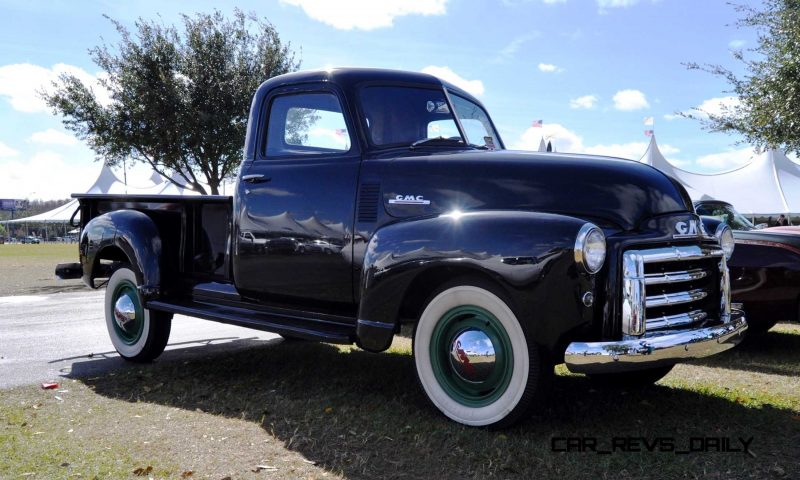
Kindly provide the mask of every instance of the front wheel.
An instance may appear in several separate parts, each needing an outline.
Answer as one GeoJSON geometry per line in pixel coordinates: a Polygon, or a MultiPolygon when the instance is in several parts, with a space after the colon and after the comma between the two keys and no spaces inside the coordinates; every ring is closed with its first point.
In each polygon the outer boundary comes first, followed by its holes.
{"type": "Polygon", "coordinates": [[[139,292],[135,273],[130,268],[124,267],[116,270],[109,279],[106,289],[105,298],[105,316],[107,328],[113,345],[122,358],[135,362],[149,362],[156,358],[164,351],[170,335],[172,314],[145,309],[139,292]]]}
{"type": "Polygon", "coordinates": [[[525,333],[516,316],[506,302],[489,290],[474,285],[458,285],[442,289],[429,301],[416,326],[413,341],[414,358],[418,380],[431,402],[449,418],[464,425],[502,427],[509,426],[522,418],[536,399],[545,394],[540,389],[541,380],[546,376],[535,344],[527,341],[525,333]]]}

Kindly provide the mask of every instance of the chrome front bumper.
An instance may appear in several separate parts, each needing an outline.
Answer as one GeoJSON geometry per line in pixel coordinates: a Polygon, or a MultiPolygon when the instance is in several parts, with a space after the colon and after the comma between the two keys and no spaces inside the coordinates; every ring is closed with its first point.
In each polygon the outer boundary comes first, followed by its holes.
{"type": "Polygon", "coordinates": [[[732,309],[730,321],[716,326],[691,330],[678,331],[613,342],[572,342],[567,348],[565,354],[565,362],[570,371],[578,373],[595,374],[614,373],[644,369],[672,364],[685,360],[713,355],[731,348],[739,343],[743,338],[743,332],[748,328],[743,311],[732,309]]]}

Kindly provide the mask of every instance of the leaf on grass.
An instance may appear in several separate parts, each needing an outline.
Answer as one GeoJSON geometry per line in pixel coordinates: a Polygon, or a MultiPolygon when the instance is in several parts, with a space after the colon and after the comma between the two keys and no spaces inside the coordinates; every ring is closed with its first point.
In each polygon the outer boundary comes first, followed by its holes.
{"type": "Polygon", "coordinates": [[[182,471],[181,477],[182,479],[186,479],[192,476],[194,472],[192,471],[184,471],[183,473],[182,471]]]}
{"type": "Polygon", "coordinates": [[[140,476],[144,476],[148,475],[153,472],[153,468],[152,466],[148,466],[144,468],[141,467],[137,468],[133,471],[133,475],[140,476]]]}
{"type": "Polygon", "coordinates": [[[66,462],[64,462],[59,465],[62,467],[69,467],[70,465],[70,463],[66,462]]]}
{"type": "Polygon", "coordinates": [[[324,412],[327,414],[329,414],[333,412],[333,408],[331,407],[325,407],[324,412]]]}
{"type": "Polygon", "coordinates": [[[255,469],[251,472],[256,473],[263,471],[268,471],[273,472],[278,470],[278,468],[273,466],[265,465],[257,465],[255,469]]]}

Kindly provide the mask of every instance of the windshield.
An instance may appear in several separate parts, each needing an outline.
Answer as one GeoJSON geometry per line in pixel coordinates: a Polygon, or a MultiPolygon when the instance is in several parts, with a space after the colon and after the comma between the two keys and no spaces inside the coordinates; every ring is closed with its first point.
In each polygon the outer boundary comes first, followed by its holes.
{"type": "Polygon", "coordinates": [[[400,145],[405,146],[465,146],[469,144],[480,147],[497,148],[499,142],[486,113],[471,101],[461,97],[453,96],[454,107],[469,138],[464,139],[459,130],[454,116],[443,90],[430,88],[390,86],[373,86],[364,88],[361,92],[361,101],[371,143],[378,146],[400,145]]]}
{"type": "Polygon", "coordinates": [[[745,217],[735,210],[731,205],[723,204],[707,204],[705,205],[699,205],[695,208],[697,214],[716,218],[730,226],[734,230],[754,230],[755,226],[745,217]]]}

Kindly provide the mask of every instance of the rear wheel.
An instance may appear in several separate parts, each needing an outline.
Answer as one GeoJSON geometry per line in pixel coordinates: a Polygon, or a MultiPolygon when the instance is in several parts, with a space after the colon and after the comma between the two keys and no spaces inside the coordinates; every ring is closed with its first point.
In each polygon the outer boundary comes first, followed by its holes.
{"type": "Polygon", "coordinates": [[[431,402],[449,418],[465,425],[503,427],[513,424],[524,416],[536,398],[542,396],[541,383],[545,376],[536,345],[526,340],[526,335],[516,316],[505,301],[488,289],[468,284],[461,284],[440,289],[427,304],[416,326],[413,341],[414,358],[418,380],[431,402]]]}
{"type": "Polygon", "coordinates": [[[130,268],[124,267],[116,270],[109,279],[105,295],[105,315],[107,328],[112,342],[119,355],[127,360],[137,362],[149,362],[156,358],[164,351],[170,335],[172,314],[145,309],[139,292],[135,273],[130,268]]]}

